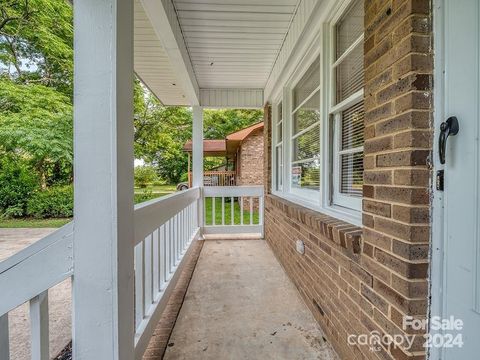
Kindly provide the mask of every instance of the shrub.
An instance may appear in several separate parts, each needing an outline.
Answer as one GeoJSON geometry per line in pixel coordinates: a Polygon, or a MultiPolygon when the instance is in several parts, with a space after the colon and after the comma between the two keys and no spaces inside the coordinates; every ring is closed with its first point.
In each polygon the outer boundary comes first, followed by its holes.
{"type": "Polygon", "coordinates": [[[28,202],[27,210],[27,214],[36,218],[54,218],[73,217],[73,186],[69,185],[67,186],[55,186],[51,187],[46,190],[35,192],[28,202]]]}
{"type": "Polygon", "coordinates": [[[6,217],[20,217],[25,215],[27,208],[27,201],[38,186],[38,181],[35,173],[24,163],[18,159],[10,158],[11,157],[0,159],[0,215],[6,217]]]}
{"type": "Polygon", "coordinates": [[[135,186],[142,188],[148,187],[147,186],[147,185],[152,183],[157,180],[157,174],[154,168],[150,166],[137,166],[134,170],[134,176],[135,186]]]}
{"type": "Polygon", "coordinates": [[[134,203],[136,204],[144,202],[155,198],[158,197],[158,194],[154,194],[151,190],[144,190],[143,192],[134,194],[134,203]]]}

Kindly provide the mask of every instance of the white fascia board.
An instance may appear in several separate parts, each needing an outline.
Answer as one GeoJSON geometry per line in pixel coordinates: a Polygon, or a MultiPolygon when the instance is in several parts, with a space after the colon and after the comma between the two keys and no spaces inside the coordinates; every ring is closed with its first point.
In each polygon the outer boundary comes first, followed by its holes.
{"type": "Polygon", "coordinates": [[[199,105],[199,88],[193,68],[184,40],[178,20],[175,8],[171,0],[141,0],[141,3],[153,27],[156,34],[160,40],[169,59],[172,67],[179,82],[179,85],[184,89],[187,99],[192,106],[199,105]]]}

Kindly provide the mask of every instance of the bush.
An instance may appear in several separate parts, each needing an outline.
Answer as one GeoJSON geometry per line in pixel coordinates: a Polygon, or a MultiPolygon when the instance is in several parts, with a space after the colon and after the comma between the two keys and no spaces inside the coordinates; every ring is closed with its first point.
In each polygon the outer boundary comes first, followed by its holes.
{"type": "Polygon", "coordinates": [[[70,186],[55,186],[51,187],[46,190],[35,192],[28,202],[27,210],[27,214],[36,218],[56,218],[73,217],[73,186],[69,185],[70,186]]]}
{"type": "Polygon", "coordinates": [[[38,186],[38,181],[35,173],[24,163],[18,159],[8,158],[4,158],[0,160],[0,216],[7,217],[20,217],[25,215],[27,208],[27,201],[38,186]]]}
{"type": "Polygon", "coordinates": [[[147,186],[147,185],[152,183],[157,180],[157,174],[154,168],[150,166],[137,166],[134,170],[134,176],[135,186],[142,188],[148,187],[147,186]]]}
{"type": "Polygon", "coordinates": [[[134,203],[136,204],[144,202],[155,198],[158,197],[158,194],[154,194],[151,190],[146,190],[140,193],[135,193],[134,196],[134,203]]]}

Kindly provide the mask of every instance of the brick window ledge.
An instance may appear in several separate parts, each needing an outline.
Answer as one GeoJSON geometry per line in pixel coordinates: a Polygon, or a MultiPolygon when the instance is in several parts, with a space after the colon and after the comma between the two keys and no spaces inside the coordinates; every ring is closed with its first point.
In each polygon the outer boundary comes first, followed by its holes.
{"type": "MultiPolygon", "coordinates": [[[[346,250],[353,257],[359,257],[363,250],[363,232],[362,228],[331,216],[323,214],[278,196],[269,193],[266,197],[266,202],[265,211],[269,212],[269,207],[272,206],[279,208],[286,214],[288,218],[305,225],[332,242],[337,246],[346,250]]],[[[295,226],[294,223],[289,225],[295,226]]]]}

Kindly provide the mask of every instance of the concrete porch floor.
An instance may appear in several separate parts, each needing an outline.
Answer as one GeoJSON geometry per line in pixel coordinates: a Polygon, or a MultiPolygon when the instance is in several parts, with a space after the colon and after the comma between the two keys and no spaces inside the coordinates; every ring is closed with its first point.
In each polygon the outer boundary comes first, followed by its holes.
{"type": "Polygon", "coordinates": [[[288,278],[269,247],[263,240],[207,240],[204,244],[169,342],[164,359],[310,359],[338,359],[330,344],[326,342],[320,329],[292,283],[288,278]]]}

